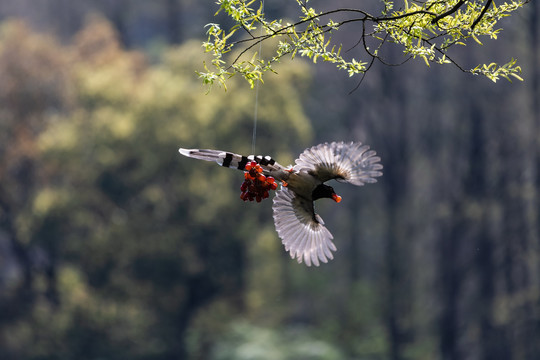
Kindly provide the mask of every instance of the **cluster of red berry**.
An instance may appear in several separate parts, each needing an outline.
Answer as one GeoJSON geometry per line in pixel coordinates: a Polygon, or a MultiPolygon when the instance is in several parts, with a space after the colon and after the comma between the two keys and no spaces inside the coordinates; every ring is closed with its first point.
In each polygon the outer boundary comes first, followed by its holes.
{"type": "Polygon", "coordinates": [[[255,200],[259,202],[264,199],[269,197],[269,190],[277,190],[277,184],[274,178],[270,176],[267,177],[262,174],[263,170],[260,165],[253,161],[245,165],[245,179],[241,186],[241,192],[240,198],[245,201],[251,201],[255,200]]]}

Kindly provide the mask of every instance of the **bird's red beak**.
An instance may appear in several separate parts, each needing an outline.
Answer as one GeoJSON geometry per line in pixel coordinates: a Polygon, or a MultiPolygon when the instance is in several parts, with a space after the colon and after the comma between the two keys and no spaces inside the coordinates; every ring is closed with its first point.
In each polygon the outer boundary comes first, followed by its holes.
{"type": "Polygon", "coordinates": [[[341,202],[342,198],[342,197],[334,193],[333,195],[332,193],[332,199],[337,203],[341,202]]]}

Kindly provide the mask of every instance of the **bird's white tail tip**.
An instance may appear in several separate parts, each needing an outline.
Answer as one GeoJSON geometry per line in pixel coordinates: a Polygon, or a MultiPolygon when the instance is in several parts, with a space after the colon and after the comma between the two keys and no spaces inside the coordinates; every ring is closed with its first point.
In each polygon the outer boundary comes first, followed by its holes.
{"type": "Polygon", "coordinates": [[[189,157],[192,150],[190,149],[179,148],[179,153],[185,156],[189,157]]]}

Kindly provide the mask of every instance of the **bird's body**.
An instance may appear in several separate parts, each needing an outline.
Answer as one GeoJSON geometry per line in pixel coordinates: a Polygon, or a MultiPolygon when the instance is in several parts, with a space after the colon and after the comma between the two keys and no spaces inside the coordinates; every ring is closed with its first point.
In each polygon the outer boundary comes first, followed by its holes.
{"type": "Polygon", "coordinates": [[[286,187],[297,195],[307,200],[312,200],[312,196],[313,192],[317,186],[323,183],[313,176],[305,172],[287,172],[286,170],[287,175],[283,176],[283,179],[277,178],[278,180],[286,182],[286,187]]]}
{"type": "Polygon", "coordinates": [[[276,229],[287,251],[300,262],[304,261],[309,267],[312,263],[318,267],[320,261],[325,262],[333,258],[332,251],[336,251],[332,235],[325,226],[321,218],[314,211],[314,201],[323,198],[330,198],[337,202],[341,200],[332,187],[323,183],[332,179],[359,186],[368,183],[376,182],[375,177],[382,175],[380,159],[369,147],[358,142],[344,143],[345,142],[321,144],[305,150],[295,162],[296,166],[286,168],[267,156],[245,156],[217,150],[195,149],[179,149],[180,153],[185,156],[208,161],[215,161],[221,166],[245,170],[252,163],[257,163],[265,176],[272,177],[282,183],[282,188],[277,191],[273,203],[273,213],[276,229]]]}

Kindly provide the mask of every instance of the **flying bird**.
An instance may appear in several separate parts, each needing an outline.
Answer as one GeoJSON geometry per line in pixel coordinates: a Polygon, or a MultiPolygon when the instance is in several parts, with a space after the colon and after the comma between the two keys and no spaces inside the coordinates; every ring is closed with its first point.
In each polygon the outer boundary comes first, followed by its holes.
{"type": "Polygon", "coordinates": [[[304,262],[308,266],[324,263],[333,258],[332,252],[337,250],[331,232],[324,226],[324,222],[314,209],[314,201],[323,198],[329,198],[339,203],[342,199],[326,182],[333,179],[358,186],[376,182],[375,178],[382,175],[380,159],[373,150],[359,142],[331,142],[317,145],[307,149],[296,159],[294,166],[284,167],[268,156],[245,156],[218,150],[180,148],[179,152],[185,156],[197,159],[216,162],[221,166],[242,170],[246,172],[241,197],[244,201],[268,197],[268,188],[275,189],[277,185],[274,180],[281,183],[281,189],[277,191],[273,201],[273,216],[276,230],[290,256],[300,263],[304,262]]]}

